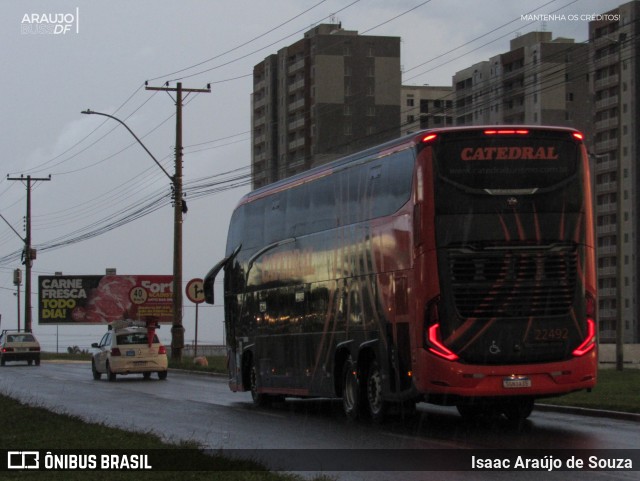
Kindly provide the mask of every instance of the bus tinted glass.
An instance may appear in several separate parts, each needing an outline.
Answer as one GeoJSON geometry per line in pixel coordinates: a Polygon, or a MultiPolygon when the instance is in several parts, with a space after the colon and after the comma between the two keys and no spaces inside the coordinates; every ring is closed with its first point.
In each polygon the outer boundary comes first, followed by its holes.
{"type": "Polygon", "coordinates": [[[576,174],[578,163],[578,146],[566,132],[533,132],[527,135],[508,136],[498,135],[486,135],[481,132],[448,134],[442,137],[435,148],[435,155],[439,175],[445,179],[471,189],[541,189],[550,187],[567,180],[576,174]]]}

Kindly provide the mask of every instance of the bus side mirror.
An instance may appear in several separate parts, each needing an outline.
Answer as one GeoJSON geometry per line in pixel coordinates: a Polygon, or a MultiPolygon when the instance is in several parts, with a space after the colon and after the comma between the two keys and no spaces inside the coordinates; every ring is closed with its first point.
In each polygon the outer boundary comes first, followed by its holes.
{"type": "Polygon", "coordinates": [[[236,248],[231,254],[220,261],[208,272],[204,279],[203,287],[204,289],[205,302],[209,304],[214,304],[214,282],[216,277],[218,273],[227,263],[232,261],[241,249],[241,244],[236,247],[236,248]]]}

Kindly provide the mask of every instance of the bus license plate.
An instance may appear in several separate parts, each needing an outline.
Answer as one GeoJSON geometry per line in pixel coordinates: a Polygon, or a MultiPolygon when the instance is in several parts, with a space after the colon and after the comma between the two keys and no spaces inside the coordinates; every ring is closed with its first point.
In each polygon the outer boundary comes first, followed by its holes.
{"type": "Polygon", "coordinates": [[[507,389],[516,388],[531,388],[531,381],[528,377],[522,376],[512,376],[510,377],[503,378],[503,387],[507,389]]]}

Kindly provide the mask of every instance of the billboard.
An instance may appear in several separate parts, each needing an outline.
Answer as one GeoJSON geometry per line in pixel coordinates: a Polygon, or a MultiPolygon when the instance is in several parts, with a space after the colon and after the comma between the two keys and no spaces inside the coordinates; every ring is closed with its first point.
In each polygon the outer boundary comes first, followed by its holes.
{"type": "Polygon", "coordinates": [[[81,276],[39,276],[38,303],[38,324],[90,324],[109,323],[119,319],[152,320],[162,323],[173,323],[173,290],[172,286],[173,276],[169,275],[85,275],[81,276]]]}

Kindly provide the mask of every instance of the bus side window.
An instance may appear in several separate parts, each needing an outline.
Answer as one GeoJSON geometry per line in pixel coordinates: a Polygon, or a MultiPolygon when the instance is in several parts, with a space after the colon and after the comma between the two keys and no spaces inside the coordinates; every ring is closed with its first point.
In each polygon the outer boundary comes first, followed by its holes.
{"type": "Polygon", "coordinates": [[[286,212],[288,208],[286,200],[286,195],[276,194],[278,195],[270,196],[261,201],[263,203],[265,220],[264,225],[264,237],[263,241],[266,246],[283,239],[286,238],[285,228],[286,212]]]}
{"type": "Polygon", "coordinates": [[[264,205],[265,201],[261,199],[245,205],[245,214],[242,239],[243,241],[243,246],[249,249],[252,248],[257,248],[264,245],[264,224],[265,220],[264,205]]]}
{"type": "Polygon", "coordinates": [[[310,193],[307,185],[303,185],[287,191],[287,203],[285,237],[297,237],[310,233],[310,193]]]}
{"type": "Polygon", "coordinates": [[[311,230],[314,232],[335,228],[337,225],[336,201],[333,188],[333,180],[331,175],[330,175],[309,184],[310,194],[311,197],[310,202],[313,226],[311,230]]]}

